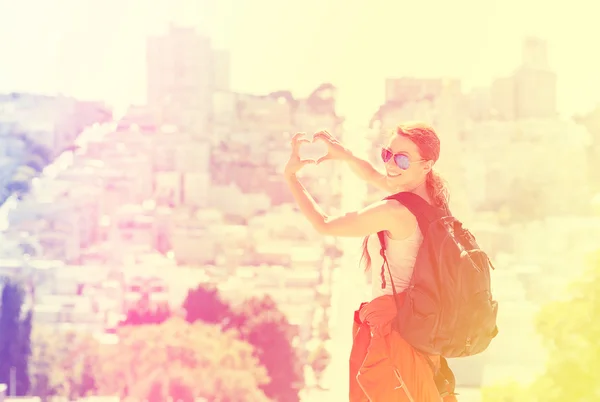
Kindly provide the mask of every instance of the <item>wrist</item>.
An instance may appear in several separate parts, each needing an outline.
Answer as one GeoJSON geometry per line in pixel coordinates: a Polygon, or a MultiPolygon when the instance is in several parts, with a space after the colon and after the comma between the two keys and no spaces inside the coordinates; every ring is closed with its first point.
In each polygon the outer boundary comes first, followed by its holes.
{"type": "Polygon", "coordinates": [[[346,148],[342,154],[341,159],[341,160],[346,162],[350,161],[353,157],[353,154],[351,150],[346,148]]]}
{"type": "Polygon", "coordinates": [[[285,181],[289,182],[293,181],[297,179],[296,173],[287,173],[283,175],[285,176],[284,177],[285,181]]]}

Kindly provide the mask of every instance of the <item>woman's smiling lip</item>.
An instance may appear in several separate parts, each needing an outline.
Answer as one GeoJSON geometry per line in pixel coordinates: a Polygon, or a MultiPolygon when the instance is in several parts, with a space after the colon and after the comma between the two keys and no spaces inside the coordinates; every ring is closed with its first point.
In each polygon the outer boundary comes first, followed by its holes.
{"type": "Polygon", "coordinates": [[[389,177],[393,178],[397,177],[401,175],[401,173],[396,174],[392,174],[388,172],[387,175],[389,177]]]}

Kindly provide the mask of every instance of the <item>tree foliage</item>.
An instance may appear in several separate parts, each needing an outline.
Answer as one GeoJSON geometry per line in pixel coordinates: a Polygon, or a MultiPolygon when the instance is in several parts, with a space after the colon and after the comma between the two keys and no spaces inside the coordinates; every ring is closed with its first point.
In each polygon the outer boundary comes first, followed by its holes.
{"type": "Polygon", "coordinates": [[[27,193],[30,189],[30,183],[24,180],[18,180],[14,181],[14,180],[8,183],[6,187],[6,191],[12,192],[27,193]]]}
{"type": "Polygon", "coordinates": [[[600,396],[600,384],[597,379],[600,371],[600,323],[596,318],[600,316],[600,298],[598,294],[600,287],[600,251],[589,259],[588,268],[582,279],[573,284],[570,288],[572,297],[568,300],[558,301],[551,303],[544,307],[537,320],[537,329],[544,339],[550,357],[545,375],[540,378],[533,387],[534,394],[548,402],[569,400],[584,401],[598,400],[600,396]]]}
{"type": "Polygon", "coordinates": [[[487,387],[482,390],[482,402],[516,402],[529,401],[533,402],[536,400],[532,398],[532,394],[528,388],[517,382],[513,381],[510,382],[487,387]]]}
{"type": "Polygon", "coordinates": [[[268,400],[259,387],[269,380],[265,371],[258,363],[254,355],[252,346],[240,340],[234,331],[222,332],[221,327],[200,323],[188,324],[183,320],[174,318],[160,325],[131,326],[119,328],[117,332],[120,342],[116,345],[100,345],[94,367],[94,375],[97,381],[97,387],[99,395],[118,395],[161,400],[175,394],[188,398],[192,395],[209,400],[234,401],[239,399],[239,395],[244,395],[244,400],[250,402],[263,402],[268,400]]]}
{"type": "Polygon", "coordinates": [[[52,151],[45,146],[40,144],[31,143],[28,148],[30,155],[34,155],[38,157],[42,160],[42,164],[45,166],[52,162],[52,151]]]}
{"type": "Polygon", "coordinates": [[[237,327],[243,338],[255,347],[260,362],[267,369],[271,382],[263,387],[266,395],[277,401],[299,401],[298,393],[302,385],[302,376],[296,352],[292,345],[292,339],[296,334],[284,315],[278,308],[276,304],[268,295],[262,298],[251,298],[235,310],[235,316],[231,323],[237,327]]]}
{"type": "MultiPolygon", "coordinates": [[[[104,344],[87,332],[59,331],[56,327],[42,325],[33,328],[31,366],[31,394],[39,396],[44,400],[53,397],[63,397],[71,400],[92,395],[118,396],[126,400],[132,399],[153,401],[176,400],[187,402],[198,398],[210,401],[234,402],[240,400],[241,395],[246,402],[297,401],[302,378],[291,339],[296,333],[271,298],[253,298],[233,309],[223,301],[215,289],[198,288],[190,292],[184,304],[187,320],[173,316],[167,320],[144,320],[117,327],[115,336],[118,341],[114,344],[104,344]]],[[[26,345],[20,344],[9,350],[26,353],[26,345]]],[[[21,335],[28,331],[19,329],[21,335]]]]}
{"type": "Polygon", "coordinates": [[[569,299],[552,302],[545,306],[539,314],[536,324],[548,350],[549,358],[545,373],[541,376],[528,388],[522,388],[515,384],[484,390],[484,402],[517,401],[526,400],[531,402],[588,401],[596,401],[600,399],[600,384],[597,379],[600,368],[600,323],[596,318],[600,316],[600,297],[598,293],[600,286],[600,251],[589,259],[589,267],[582,279],[572,285],[569,299]]]}
{"type": "Polygon", "coordinates": [[[11,372],[16,380],[16,396],[22,396],[28,393],[30,385],[28,369],[31,350],[30,340],[32,315],[29,311],[23,317],[22,312],[24,297],[24,292],[22,286],[15,282],[6,280],[5,282],[0,281],[0,287],[2,287],[0,307],[0,383],[11,384],[11,372]]]}
{"type": "Polygon", "coordinates": [[[189,324],[177,317],[163,323],[120,327],[116,334],[119,340],[118,344],[106,344],[85,333],[69,331],[58,331],[51,327],[39,326],[33,333],[32,382],[32,393],[45,400],[49,397],[64,397],[70,400],[92,395],[117,396],[152,401],[178,400],[185,402],[200,398],[212,401],[237,401],[240,394],[249,402],[268,402],[269,400],[259,388],[268,382],[266,371],[258,362],[252,346],[241,340],[235,331],[223,332],[220,327],[201,323],[189,324]]]}
{"type": "Polygon", "coordinates": [[[40,156],[36,154],[32,154],[26,157],[24,165],[29,167],[33,169],[37,174],[41,173],[46,165],[46,161],[40,156]]]}
{"type": "Polygon", "coordinates": [[[221,299],[217,289],[213,287],[205,287],[201,286],[189,292],[183,306],[186,312],[186,319],[191,322],[199,320],[209,323],[221,323],[225,330],[234,329],[240,333],[242,339],[254,346],[256,356],[261,364],[266,368],[271,381],[267,384],[263,384],[262,388],[267,396],[277,401],[297,401],[299,391],[303,379],[295,350],[292,345],[292,340],[296,333],[276,304],[270,297],[251,298],[233,308],[221,299]]]}
{"type": "Polygon", "coordinates": [[[187,319],[202,317],[192,323],[176,318],[163,322],[165,318],[130,323],[117,329],[118,345],[103,345],[88,333],[60,330],[56,327],[40,325],[32,328],[32,313],[22,314],[23,292],[19,285],[8,283],[2,290],[2,308],[0,312],[0,381],[9,383],[11,368],[17,371],[17,395],[34,394],[45,400],[52,397],[63,397],[72,400],[91,395],[118,395],[160,400],[170,397],[184,401],[199,397],[209,400],[236,401],[243,394],[245,401],[293,401],[298,399],[301,377],[291,340],[295,333],[272,299],[268,297],[251,299],[234,309],[220,299],[217,292],[212,290],[192,292],[186,301],[188,307],[195,306],[194,300],[203,300],[211,309],[200,309],[200,314],[189,308],[187,312],[187,319]],[[204,319],[221,324],[217,325],[202,322],[204,319]]]}
{"type": "Polygon", "coordinates": [[[72,400],[94,394],[96,388],[90,364],[97,341],[91,336],[83,332],[76,332],[69,330],[59,330],[55,327],[47,325],[38,325],[33,329],[32,338],[32,351],[30,377],[31,381],[31,394],[38,396],[44,400],[50,397],[64,397],[72,400]]]}
{"type": "Polygon", "coordinates": [[[186,313],[186,321],[193,323],[199,320],[206,323],[217,324],[230,319],[233,317],[233,313],[228,303],[224,302],[221,298],[216,287],[199,285],[197,288],[189,290],[182,306],[186,313]]]}
{"type": "Polygon", "coordinates": [[[169,309],[163,308],[157,308],[159,309],[140,311],[133,309],[129,310],[126,315],[125,320],[118,324],[122,326],[131,325],[140,325],[161,324],[168,320],[172,315],[169,309]]]}

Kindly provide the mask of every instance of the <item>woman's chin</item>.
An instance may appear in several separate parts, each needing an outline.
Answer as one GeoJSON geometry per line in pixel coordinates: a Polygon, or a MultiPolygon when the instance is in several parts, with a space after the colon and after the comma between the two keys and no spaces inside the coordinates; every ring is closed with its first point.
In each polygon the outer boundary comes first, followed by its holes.
{"type": "Polygon", "coordinates": [[[389,186],[395,189],[399,189],[405,186],[402,179],[401,176],[397,177],[394,177],[386,176],[386,181],[388,185],[389,186]]]}

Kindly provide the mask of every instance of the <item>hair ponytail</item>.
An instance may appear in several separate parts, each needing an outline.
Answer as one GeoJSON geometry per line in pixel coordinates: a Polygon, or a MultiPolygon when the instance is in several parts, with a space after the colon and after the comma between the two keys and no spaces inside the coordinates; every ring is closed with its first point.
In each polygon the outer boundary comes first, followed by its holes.
{"type": "Polygon", "coordinates": [[[448,209],[449,197],[449,192],[447,187],[446,182],[435,170],[431,169],[428,173],[426,177],[426,182],[425,182],[427,193],[431,200],[434,206],[443,209],[448,209]]]}

